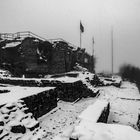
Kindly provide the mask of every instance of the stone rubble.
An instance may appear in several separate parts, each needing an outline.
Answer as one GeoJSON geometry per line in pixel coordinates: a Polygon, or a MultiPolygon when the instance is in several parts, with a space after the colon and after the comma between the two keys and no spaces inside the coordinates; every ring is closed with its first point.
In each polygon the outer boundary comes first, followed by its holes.
{"type": "Polygon", "coordinates": [[[39,123],[33,116],[33,114],[29,112],[29,110],[26,106],[26,104],[21,100],[16,101],[18,102],[14,102],[3,105],[0,109],[0,139],[3,140],[9,140],[7,139],[14,140],[18,139],[21,140],[34,140],[41,139],[47,135],[46,131],[41,128],[39,123]]]}

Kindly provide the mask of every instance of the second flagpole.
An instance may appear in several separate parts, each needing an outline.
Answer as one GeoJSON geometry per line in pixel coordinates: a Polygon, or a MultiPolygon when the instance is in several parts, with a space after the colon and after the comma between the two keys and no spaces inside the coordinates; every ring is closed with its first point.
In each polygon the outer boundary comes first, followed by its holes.
{"type": "Polygon", "coordinates": [[[80,20],[80,48],[82,48],[82,33],[84,32],[84,28],[80,20]]]}
{"type": "Polygon", "coordinates": [[[80,22],[80,48],[82,48],[82,39],[81,26],[81,20],[80,22]]]}
{"type": "Polygon", "coordinates": [[[80,48],[82,47],[81,44],[82,42],[81,31],[80,29],[80,48]]]}

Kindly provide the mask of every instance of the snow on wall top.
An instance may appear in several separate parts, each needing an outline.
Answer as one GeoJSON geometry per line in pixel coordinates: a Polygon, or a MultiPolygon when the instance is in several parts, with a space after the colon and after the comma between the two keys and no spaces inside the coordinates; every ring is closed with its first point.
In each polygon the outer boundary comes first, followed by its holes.
{"type": "MultiPolygon", "coordinates": [[[[66,83],[73,83],[73,82],[76,82],[80,80],[82,80],[79,78],[68,77],[68,76],[60,77],[60,78],[51,78],[49,79],[51,81],[51,80],[57,80],[61,82],[66,82],[66,83]]],[[[48,79],[47,80],[48,80],[48,79]]]]}
{"type": "Polygon", "coordinates": [[[54,78],[46,78],[48,79],[44,78],[25,78],[11,77],[2,77],[2,79],[15,80],[19,81],[17,80],[21,80],[25,81],[23,80],[27,81],[31,81],[32,80],[37,82],[41,82],[41,80],[55,81],[53,80],[57,81],[69,83],[78,82],[76,81],[82,80],[80,78],[76,78],[65,76],[64,77],[54,78]]]}
{"type": "Polygon", "coordinates": [[[102,111],[105,109],[103,108],[106,108],[108,104],[108,102],[104,100],[98,100],[93,104],[91,105],[79,115],[79,118],[82,120],[86,120],[96,123],[100,116],[102,111]]]}
{"type": "Polygon", "coordinates": [[[6,90],[11,91],[6,93],[0,94],[0,105],[2,105],[7,103],[16,101],[23,98],[37,94],[42,92],[45,91],[50,90],[55,88],[53,87],[46,87],[42,88],[32,87],[21,87],[15,86],[17,87],[13,86],[15,87],[0,87],[0,90],[6,90]]]}

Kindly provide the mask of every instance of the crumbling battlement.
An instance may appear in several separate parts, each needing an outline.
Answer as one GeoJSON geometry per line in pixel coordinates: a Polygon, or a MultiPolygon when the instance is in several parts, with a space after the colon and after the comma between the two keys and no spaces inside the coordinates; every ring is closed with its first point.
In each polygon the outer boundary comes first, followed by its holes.
{"type": "Polygon", "coordinates": [[[90,56],[86,51],[85,53],[85,49],[77,48],[73,45],[67,42],[62,39],[50,40],[42,40],[35,36],[28,35],[28,36],[21,37],[16,34],[16,36],[11,38],[0,40],[0,67],[8,70],[15,76],[22,77],[20,76],[25,75],[25,77],[39,77],[43,76],[47,74],[52,74],[68,72],[74,69],[74,66],[78,63],[82,66],[87,68],[89,71],[93,72],[94,70],[94,60],[93,56],[90,56]]]}

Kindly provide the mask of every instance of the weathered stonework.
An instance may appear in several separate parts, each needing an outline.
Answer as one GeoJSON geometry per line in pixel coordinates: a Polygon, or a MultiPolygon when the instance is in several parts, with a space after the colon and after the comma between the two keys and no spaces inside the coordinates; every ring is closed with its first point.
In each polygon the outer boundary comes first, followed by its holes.
{"type": "Polygon", "coordinates": [[[56,87],[57,97],[58,98],[61,100],[68,101],[72,102],[78,99],[85,98],[89,96],[92,97],[94,97],[98,94],[96,93],[95,93],[90,89],[87,87],[88,86],[81,81],[83,80],[75,79],[74,81],[68,82],[67,81],[63,82],[56,79],[56,80],[41,79],[37,79],[27,78],[29,79],[23,78],[0,78],[0,83],[7,84],[23,86],[38,87],[56,87]]]}
{"type": "Polygon", "coordinates": [[[38,118],[52,110],[53,108],[57,107],[57,91],[54,89],[53,89],[39,93],[35,95],[30,96],[20,99],[23,100],[26,105],[29,109],[30,112],[32,112],[34,117],[37,118],[38,118]]]}
{"type": "Polygon", "coordinates": [[[1,140],[16,139],[27,139],[27,138],[31,140],[40,139],[41,139],[47,135],[46,131],[41,128],[39,122],[35,119],[33,115],[30,111],[29,109],[24,102],[25,101],[19,100],[15,102],[11,102],[4,105],[0,108],[0,138],[1,140]]]}
{"type": "MultiPolygon", "coordinates": [[[[21,43],[17,45],[9,47],[10,46],[6,47],[6,44],[9,42],[5,40],[0,42],[0,67],[4,68],[8,70],[15,76],[16,76],[20,77],[24,75],[26,77],[43,77],[44,75],[68,72],[74,69],[74,66],[78,63],[82,66],[87,68],[89,71],[93,72],[94,70],[94,61],[93,56],[90,56],[87,52],[86,54],[85,49],[76,48],[73,46],[62,40],[50,41],[42,41],[32,37],[28,37],[20,41],[21,43]]],[[[14,44],[14,43],[18,41],[14,40],[11,40],[10,42],[14,44]]]]}

